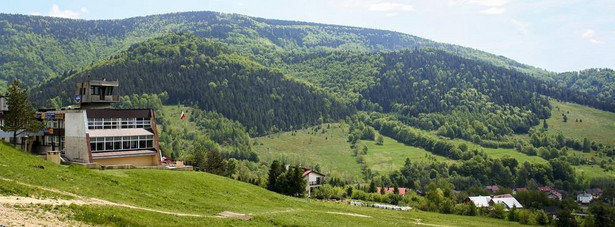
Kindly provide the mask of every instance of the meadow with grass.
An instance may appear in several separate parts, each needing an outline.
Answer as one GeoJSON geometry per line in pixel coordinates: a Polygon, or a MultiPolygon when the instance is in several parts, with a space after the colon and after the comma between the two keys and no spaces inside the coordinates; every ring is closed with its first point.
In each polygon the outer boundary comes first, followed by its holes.
{"type": "MultiPolygon", "coordinates": [[[[0,197],[13,196],[62,199],[69,202],[76,198],[82,201],[97,201],[90,203],[54,205],[55,206],[31,204],[27,206],[39,206],[68,220],[75,220],[86,224],[122,226],[153,226],[203,225],[262,226],[278,225],[319,226],[336,223],[348,226],[419,225],[491,226],[517,224],[492,218],[449,215],[414,210],[410,211],[395,211],[351,206],[343,202],[324,202],[311,199],[284,196],[253,185],[214,175],[201,172],[140,169],[116,170],[92,170],[76,165],[67,166],[50,163],[38,157],[24,153],[4,144],[0,144],[0,197]]],[[[22,209],[19,205],[13,209],[22,209]]]]}
{"type": "MultiPolygon", "coordinates": [[[[610,145],[615,145],[615,113],[600,110],[590,107],[568,102],[563,102],[552,99],[550,100],[552,107],[552,117],[547,119],[548,127],[547,133],[554,135],[560,134],[560,133],[568,137],[575,138],[581,140],[588,138],[597,142],[610,145]],[[567,122],[564,122],[564,114],[567,118],[567,122]]],[[[542,123],[540,125],[534,127],[542,127],[542,123]]]]}

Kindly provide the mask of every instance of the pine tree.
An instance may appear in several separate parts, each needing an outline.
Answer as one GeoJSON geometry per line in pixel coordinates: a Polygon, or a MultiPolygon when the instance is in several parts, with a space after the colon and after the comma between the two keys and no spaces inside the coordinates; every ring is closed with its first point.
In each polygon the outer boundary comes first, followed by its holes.
{"type": "Polygon", "coordinates": [[[270,167],[267,185],[267,189],[271,191],[277,192],[279,193],[280,191],[278,186],[277,181],[278,176],[282,174],[284,170],[282,166],[278,160],[274,160],[271,165],[270,167]]]}
{"type": "Polygon", "coordinates": [[[35,115],[36,113],[28,97],[28,88],[18,80],[14,80],[12,84],[8,86],[6,100],[9,110],[4,120],[4,125],[1,127],[3,131],[13,132],[12,142],[15,146],[17,144],[16,137],[25,132],[37,132],[45,128],[42,122],[35,119],[35,115]]]}
{"type": "Polygon", "coordinates": [[[548,127],[548,125],[546,119],[543,119],[543,128],[547,129],[548,127]]]}
{"type": "Polygon", "coordinates": [[[375,182],[372,180],[369,185],[368,192],[369,193],[375,193],[377,192],[377,188],[375,182]]]}

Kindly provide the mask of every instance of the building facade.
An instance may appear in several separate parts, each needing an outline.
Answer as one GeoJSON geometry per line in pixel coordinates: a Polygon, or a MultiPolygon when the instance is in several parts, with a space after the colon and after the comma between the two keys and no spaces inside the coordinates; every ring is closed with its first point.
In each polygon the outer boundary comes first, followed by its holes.
{"type": "Polygon", "coordinates": [[[97,163],[101,165],[119,165],[150,166],[161,165],[161,153],[159,145],[154,111],[150,109],[111,109],[111,104],[119,102],[119,96],[113,93],[119,85],[117,81],[92,80],[85,82],[77,83],[75,102],[80,104],[80,108],[57,111],[42,111],[39,118],[45,122],[46,128],[38,149],[52,150],[60,150],[64,158],[69,162],[88,163],[97,163]]]}

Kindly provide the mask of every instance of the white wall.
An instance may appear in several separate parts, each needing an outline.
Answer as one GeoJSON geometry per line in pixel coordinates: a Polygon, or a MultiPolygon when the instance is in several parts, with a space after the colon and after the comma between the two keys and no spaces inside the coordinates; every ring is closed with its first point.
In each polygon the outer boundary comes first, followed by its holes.
{"type": "Polygon", "coordinates": [[[72,160],[84,162],[89,162],[89,151],[88,153],[89,145],[86,138],[87,128],[87,114],[85,110],[67,110],[65,116],[65,153],[66,157],[72,160]]]}

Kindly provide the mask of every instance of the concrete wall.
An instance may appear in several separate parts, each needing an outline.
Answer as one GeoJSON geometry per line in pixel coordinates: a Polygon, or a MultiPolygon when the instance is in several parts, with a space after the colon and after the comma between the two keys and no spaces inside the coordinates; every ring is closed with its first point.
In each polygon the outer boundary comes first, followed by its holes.
{"type": "Polygon", "coordinates": [[[96,163],[97,163],[101,165],[113,165],[130,164],[134,166],[154,166],[158,165],[158,162],[157,155],[149,155],[145,156],[136,156],[130,157],[112,158],[96,159],[92,161],[96,163]]]}
{"type": "Polygon", "coordinates": [[[90,162],[90,153],[89,151],[90,147],[88,139],[86,134],[87,132],[87,114],[85,110],[67,110],[65,117],[65,153],[66,157],[72,160],[82,162],[90,162]]]}

